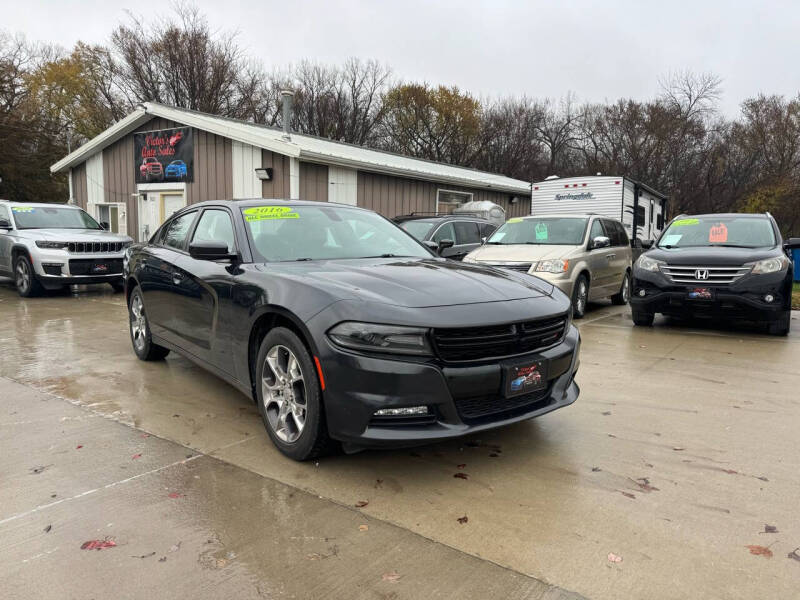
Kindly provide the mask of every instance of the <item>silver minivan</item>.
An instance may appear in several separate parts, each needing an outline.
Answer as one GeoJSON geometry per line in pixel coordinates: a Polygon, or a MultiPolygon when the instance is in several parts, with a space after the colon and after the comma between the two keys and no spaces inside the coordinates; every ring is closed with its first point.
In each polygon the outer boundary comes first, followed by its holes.
{"type": "Polygon", "coordinates": [[[546,280],[559,288],[572,298],[574,318],[579,318],[584,315],[588,301],[610,298],[614,304],[627,305],[630,295],[632,249],[626,232],[619,220],[596,215],[555,215],[511,218],[495,232],[483,245],[466,256],[463,262],[484,264],[526,272],[546,280]]]}

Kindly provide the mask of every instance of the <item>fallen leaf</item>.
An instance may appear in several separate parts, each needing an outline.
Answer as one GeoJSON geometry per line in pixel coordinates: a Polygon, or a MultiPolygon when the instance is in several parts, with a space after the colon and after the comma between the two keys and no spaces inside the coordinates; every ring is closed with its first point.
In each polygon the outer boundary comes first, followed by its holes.
{"type": "Polygon", "coordinates": [[[466,466],[466,464],[458,464],[457,467],[459,469],[464,469],[466,466]]]}
{"type": "Polygon", "coordinates": [[[165,562],[167,561],[167,557],[165,556],[164,556],[159,559],[159,562],[165,562]]]}
{"type": "Polygon", "coordinates": [[[671,448],[675,451],[683,451],[686,449],[683,447],[679,447],[678,446],[671,448]]]}
{"type": "Polygon", "coordinates": [[[494,452],[493,452],[488,455],[490,457],[499,457],[499,454],[498,454],[494,452]]]}
{"type": "Polygon", "coordinates": [[[395,571],[391,571],[382,575],[382,581],[384,581],[392,583],[396,583],[402,576],[395,571]]]}
{"type": "Polygon", "coordinates": [[[360,525],[359,526],[359,531],[363,532],[368,531],[369,528],[368,525],[364,524],[360,525]]]}
{"type": "Polygon", "coordinates": [[[761,476],[756,476],[756,478],[762,481],[767,482],[769,481],[767,477],[761,476]]]}
{"type": "Polygon", "coordinates": [[[639,345],[639,348],[644,349],[648,347],[645,345],[639,345]]]}
{"type": "Polygon", "coordinates": [[[731,469],[722,469],[722,471],[728,474],[738,474],[738,471],[731,469]]]}
{"type": "Polygon", "coordinates": [[[469,478],[468,474],[462,472],[458,472],[453,475],[454,478],[467,479],[469,478]]]}
{"type": "Polygon", "coordinates": [[[132,456],[132,460],[134,460],[139,458],[143,455],[140,453],[139,453],[132,456]]]}
{"type": "Polygon", "coordinates": [[[632,493],[620,490],[619,490],[621,494],[627,497],[632,499],[636,499],[636,496],[632,493]]]}
{"type": "Polygon", "coordinates": [[[641,490],[647,493],[654,491],[659,491],[659,488],[652,486],[648,478],[637,478],[634,482],[641,490]]]}
{"type": "Polygon", "coordinates": [[[777,527],[773,525],[765,524],[763,533],[778,533],[778,531],[777,527]]]}
{"type": "Polygon", "coordinates": [[[611,411],[605,411],[601,413],[604,416],[608,416],[612,414],[611,411]]]}
{"type": "Polygon", "coordinates": [[[30,470],[32,474],[39,474],[45,470],[52,465],[47,465],[43,466],[39,466],[31,468],[30,470]]]}
{"type": "Polygon", "coordinates": [[[608,437],[612,438],[616,438],[617,436],[613,434],[609,434],[611,433],[607,434],[608,437]]]}
{"type": "Polygon", "coordinates": [[[136,558],[143,559],[148,558],[155,555],[157,553],[154,551],[152,552],[147,554],[135,556],[131,556],[134,558],[136,558]]]}
{"type": "Polygon", "coordinates": [[[381,479],[376,479],[375,485],[374,486],[376,489],[382,486],[383,480],[381,479]]]}
{"type": "Polygon", "coordinates": [[[653,468],[653,464],[649,463],[645,463],[645,467],[646,466],[650,468],[653,468]]]}
{"type": "Polygon", "coordinates": [[[58,497],[56,496],[58,495],[54,493],[49,497],[54,498],[58,497]]]}
{"type": "Polygon", "coordinates": [[[799,547],[794,550],[788,554],[788,558],[793,559],[797,561],[800,561],[800,555],[798,552],[799,549],[800,551],[800,547],[799,547]]]}
{"type": "Polygon", "coordinates": [[[592,467],[592,472],[600,472],[601,470],[601,468],[597,467],[592,467]]]}
{"type": "Polygon", "coordinates": [[[183,494],[181,494],[177,492],[170,492],[168,495],[169,498],[175,499],[183,497],[183,494]]]}
{"type": "Polygon", "coordinates": [[[44,533],[48,533],[51,531],[52,527],[51,523],[50,525],[49,523],[43,530],[44,533]]]}
{"type": "Polygon", "coordinates": [[[766,558],[770,558],[773,556],[773,552],[767,547],[762,546],[758,545],[747,545],[746,547],[748,548],[751,554],[756,555],[763,556],[766,558]]]}
{"type": "Polygon", "coordinates": [[[173,414],[173,418],[178,418],[181,416],[178,414],[173,414]]]}
{"type": "Polygon", "coordinates": [[[305,557],[309,560],[319,560],[323,558],[319,553],[310,553],[305,557]]]}
{"type": "Polygon", "coordinates": [[[83,448],[83,445],[80,444],[76,446],[76,449],[80,449],[83,448]]]}
{"type": "Polygon", "coordinates": [[[457,518],[457,521],[461,524],[466,524],[468,521],[468,517],[465,515],[462,517],[457,518]]]}
{"type": "Polygon", "coordinates": [[[354,506],[359,508],[366,507],[369,503],[369,501],[361,500],[357,502],[356,502],[354,506]]]}
{"type": "Polygon", "coordinates": [[[170,547],[169,552],[172,553],[173,553],[179,550],[181,546],[182,542],[180,541],[177,543],[170,547]]]}
{"type": "Polygon", "coordinates": [[[615,563],[620,563],[624,560],[623,559],[622,557],[613,553],[609,553],[607,559],[608,557],[608,561],[615,563]]]}
{"type": "Polygon", "coordinates": [[[85,550],[100,550],[113,547],[117,547],[115,541],[108,539],[102,540],[92,540],[84,542],[80,547],[80,549],[85,550]]]}
{"type": "Polygon", "coordinates": [[[140,436],[142,438],[146,438],[150,437],[150,434],[145,433],[140,436]]]}

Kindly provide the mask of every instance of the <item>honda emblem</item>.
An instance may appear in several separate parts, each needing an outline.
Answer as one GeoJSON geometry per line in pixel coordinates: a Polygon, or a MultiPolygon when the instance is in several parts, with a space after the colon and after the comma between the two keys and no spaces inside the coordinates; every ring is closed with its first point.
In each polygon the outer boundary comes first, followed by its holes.
{"type": "Polygon", "coordinates": [[[709,271],[706,269],[697,269],[695,272],[695,278],[698,280],[707,280],[709,277],[709,271]]]}

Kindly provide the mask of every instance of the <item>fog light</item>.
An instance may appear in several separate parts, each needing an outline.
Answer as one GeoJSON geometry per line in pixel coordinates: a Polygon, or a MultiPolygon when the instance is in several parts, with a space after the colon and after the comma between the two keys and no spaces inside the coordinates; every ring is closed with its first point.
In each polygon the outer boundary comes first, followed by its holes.
{"type": "Polygon", "coordinates": [[[399,416],[422,415],[428,414],[428,406],[415,406],[413,407],[394,408],[386,409],[382,409],[375,412],[375,416],[399,416]]]}
{"type": "Polygon", "coordinates": [[[768,294],[764,296],[764,300],[768,303],[769,303],[773,302],[775,298],[774,297],[772,294],[768,294]]]}
{"type": "Polygon", "coordinates": [[[643,297],[646,295],[646,291],[645,289],[641,289],[638,291],[638,295],[641,297],[643,297]]]}

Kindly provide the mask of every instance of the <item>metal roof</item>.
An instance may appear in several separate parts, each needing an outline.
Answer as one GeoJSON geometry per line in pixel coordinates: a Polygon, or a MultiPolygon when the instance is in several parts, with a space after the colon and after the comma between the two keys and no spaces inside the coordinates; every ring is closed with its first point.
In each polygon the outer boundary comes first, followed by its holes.
{"type": "Polygon", "coordinates": [[[141,126],[154,117],[160,117],[257,147],[302,160],[412,178],[516,194],[530,194],[531,183],[496,174],[395,154],[308,135],[292,133],[287,140],[282,130],[252,123],[149,102],[140,105],[129,115],[50,167],[51,172],[58,172],[75,166],[141,126]]]}

